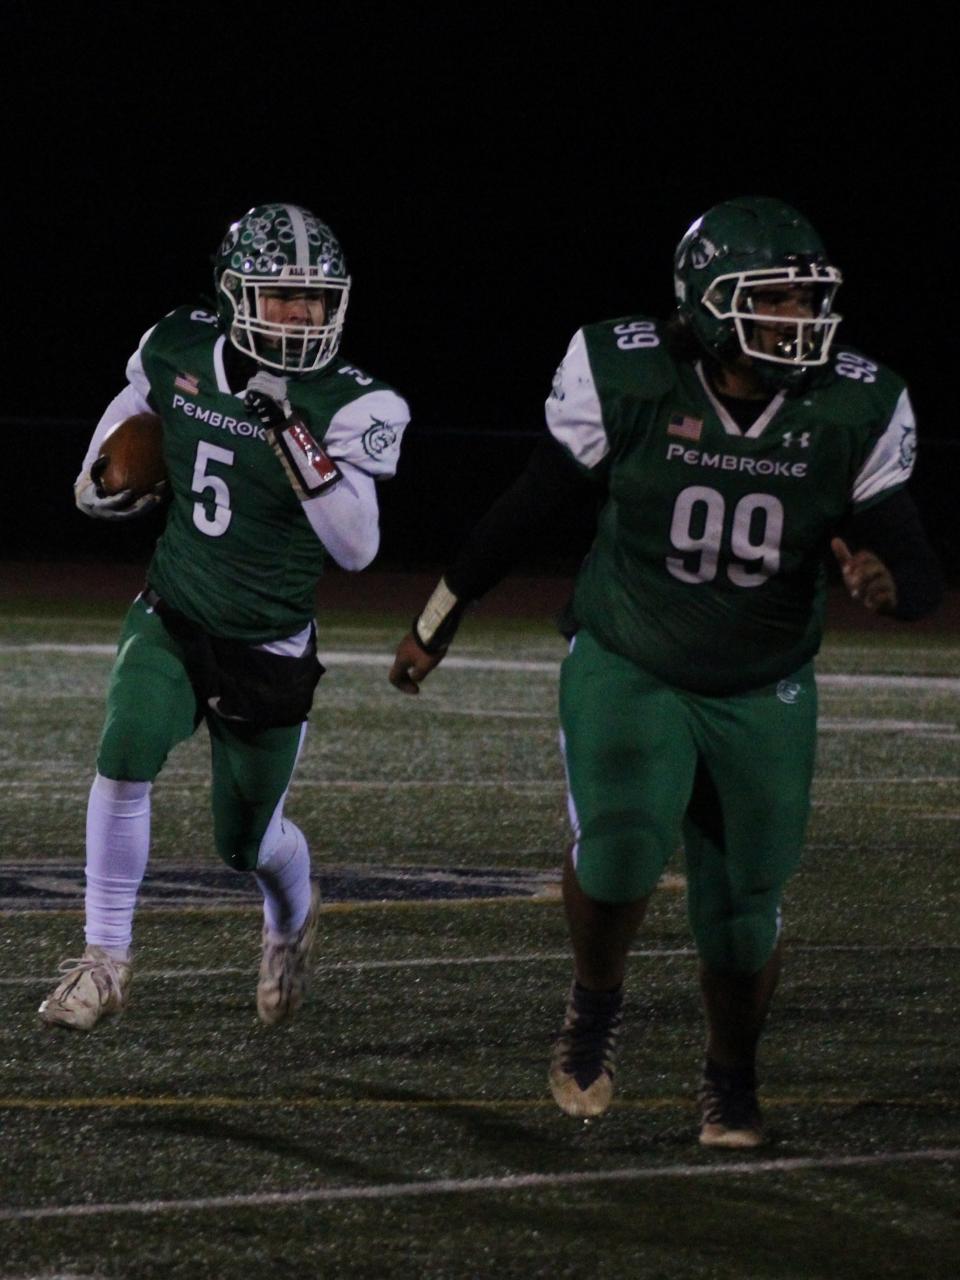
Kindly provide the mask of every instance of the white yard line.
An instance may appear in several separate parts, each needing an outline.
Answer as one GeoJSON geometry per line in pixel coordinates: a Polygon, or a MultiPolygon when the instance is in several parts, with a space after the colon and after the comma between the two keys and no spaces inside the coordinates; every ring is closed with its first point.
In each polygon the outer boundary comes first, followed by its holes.
{"type": "Polygon", "coordinates": [[[64,642],[32,643],[21,644],[13,643],[0,643],[0,653],[25,654],[37,654],[58,653],[66,655],[76,655],[113,656],[117,651],[116,643],[111,644],[95,643],[70,643],[64,642]]]}
{"type": "MultiPolygon", "coordinates": [[[[467,957],[422,957],[394,960],[347,961],[315,964],[312,969],[315,974],[438,967],[468,967],[490,964],[518,964],[563,961],[569,961],[570,951],[557,951],[519,954],[507,954],[467,957]]],[[[137,982],[148,980],[177,980],[198,977],[249,976],[256,972],[256,961],[252,965],[203,969],[155,970],[136,971],[137,982]]],[[[672,956],[692,956],[695,952],[688,948],[631,952],[631,958],[658,958],[672,956]]],[[[15,978],[0,978],[0,986],[29,986],[55,981],[55,975],[44,975],[39,977],[15,978]]]]}
{"type": "MultiPolygon", "coordinates": [[[[393,791],[455,789],[463,791],[474,790],[495,790],[513,793],[564,792],[563,780],[539,782],[469,779],[432,780],[420,779],[370,780],[349,780],[319,779],[306,777],[293,781],[292,790],[353,791],[393,791]]],[[[90,789],[89,779],[62,781],[62,775],[25,781],[0,780],[0,791],[20,792],[28,794],[46,792],[54,785],[58,794],[72,793],[86,795],[90,789]]],[[[160,782],[163,796],[189,795],[200,789],[209,789],[209,774],[198,772],[195,780],[176,783],[160,782]]]]}
{"type": "Polygon", "coordinates": [[[823,656],[844,657],[855,655],[870,657],[876,657],[878,651],[900,658],[913,660],[919,657],[943,658],[960,652],[956,644],[952,643],[941,646],[915,646],[911,644],[891,644],[887,638],[881,645],[872,646],[847,644],[833,637],[823,648],[823,656]]]}
{"type": "Polygon", "coordinates": [[[705,1164],[676,1164],[657,1167],[629,1167],[611,1170],[538,1174],[524,1174],[471,1178],[307,1188],[292,1191],[160,1200],[145,1200],[94,1204],[82,1203],[31,1208],[0,1207],[0,1221],[28,1221],[130,1214],[145,1216],[190,1211],[238,1210],[248,1208],[284,1207],[354,1201],[374,1201],[442,1195],[545,1190],[561,1187],[674,1179],[726,1178],[826,1170],[865,1169],[908,1163],[954,1163],[960,1160],[960,1148],[933,1148],[852,1156],[800,1157],[769,1160],[744,1160],[705,1164]]]}
{"type": "MultiPolygon", "coordinates": [[[[436,778],[340,779],[330,777],[316,778],[307,776],[296,778],[291,786],[294,791],[307,789],[360,791],[409,790],[498,790],[508,793],[565,791],[563,777],[536,780],[495,778],[486,779],[471,777],[440,779],[436,778]]],[[[54,784],[59,793],[89,793],[89,778],[64,779],[63,771],[36,765],[29,780],[0,779],[0,791],[25,792],[45,792],[54,784]]],[[[815,777],[813,786],[957,785],[960,775],[912,775],[907,777],[815,777]]],[[[208,769],[187,770],[181,767],[166,771],[160,784],[164,796],[191,794],[198,789],[209,789],[210,778],[208,769]]],[[[951,740],[957,735],[938,734],[928,735],[938,740],[945,737],[951,740]]]]}
{"type": "MultiPolygon", "coordinates": [[[[567,950],[558,951],[459,957],[440,956],[385,960],[342,961],[315,964],[313,973],[355,972],[442,967],[470,967],[482,965],[521,964],[569,961],[571,953],[567,950]]],[[[955,953],[960,951],[960,944],[852,944],[787,944],[790,952],[875,954],[880,953],[955,953]]],[[[229,966],[214,968],[151,969],[137,970],[137,981],[175,981],[194,978],[250,976],[256,972],[256,962],[246,966],[229,966]]],[[[630,960],[695,957],[694,947],[642,949],[630,951],[630,960]]],[[[21,977],[0,977],[0,987],[28,987],[56,981],[57,975],[46,974],[21,977]]],[[[201,909],[194,909],[194,914],[204,914],[201,909]]],[[[257,904],[250,903],[251,913],[257,904]]]]}
{"type": "Polygon", "coordinates": [[[960,692],[960,678],[950,677],[915,676],[875,674],[865,675],[842,674],[822,674],[817,676],[817,683],[822,688],[849,689],[853,690],[880,689],[943,692],[960,692]]]}
{"type": "MultiPolygon", "coordinates": [[[[923,676],[834,674],[819,674],[818,683],[825,688],[856,689],[880,688],[952,692],[960,692],[960,678],[923,676]]],[[[559,660],[510,660],[485,657],[470,657],[454,654],[444,659],[443,668],[448,670],[511,671],[531,673],[556,673],[559,668],[559,660]]],[[[0,653],[27,654],[55,653],[80,655],[85,654],[111,656],[116,653],[116,644],[81,643],[0,643],[0,653]]],[[[389,668],[393,655],[369,650],[321,650],[321,658],[326,665],[389,668]]]]}
{"type": "MultiPolygon", "coordinates": [[[[464,788],[515,790],[549,790],[565,786],[561,778],[555,781],[491,778],[414,779],[378,780],[337,779],[328,777],[323,779],[295,778],[293,787],[368,789],[390,787],[407,789],[442,788],[464,788]]],[[[838,777],[815,777],[813,786],[914,786],[918,785],[953,786],[960,784],[960,775],[925,774],[904,776],[879,776],[869,775],[838,777]]],[[[63,768],[50,768],[39,763],[31,766],[32,779],[28,781],[0,779],[0,790],[44,790],[55,781],[59,789],[89,792],[89,779],[85,776],[75,781],[63,781],[63,768]]],[[[200,787],[209,787],[210,774],[207,768],[189,769],[179,766],[168,766],[163,773],[163,794],[175,792],[186,793],[200,787]]]]}
{"type": "Polygon", "coordinates": [[[895,734],[925,741],[950,742],[960,740],[960,734],[954,724],[945,724],[924,726],[907,722],[854,720],[848,721],[837,720],[833,721],[825,720],[818,723],[818,731],[821,735],[842,734],[895,734]]]}
{"type": "Polygon", "coordinates": [[[861,787],[865,786],[918,785],[960,785],[960,775],[921,775],[892,777],[867,775],[847,777],[815,777],[814,786],[836,785],[861,787]]]}

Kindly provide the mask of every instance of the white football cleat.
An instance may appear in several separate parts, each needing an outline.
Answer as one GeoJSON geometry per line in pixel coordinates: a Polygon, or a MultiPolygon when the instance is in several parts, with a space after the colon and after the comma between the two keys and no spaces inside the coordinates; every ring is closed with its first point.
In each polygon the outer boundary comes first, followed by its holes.
{"type": "Polygon", "coordinates": [[[756,1076],[752,1071],[726,1072],[707,1063],[698,1096],[701,1108],[702,1118],[699,1140],[701,1145],[733,1150],[752,1149],[764,1145],[766,1140],[761,1112],[757,1100],[756,1076]]]}
{"type": "Polygon", "coordinates": [[[51,994],[43,1001],[38,1010],[41,1021],[48,1026],[89,1031],[103,1018],[121,1013],[125,1007],[132,978],[132,964],[110,955],[103,947],[89,944],[81,958],[64,960],[59,967],[63,977],[51,994]]]}
{"type": "Polygon", "coordinates": [[[593,1118],[601,1115],[608,1109],[613,1097],[617,1042],[622,1026],[622,989],[612,993],[595,993],[578,990],[575,984],[570,993],[563,1026],[554,1043],[547,1080],[555,1101],[566,1114],[579,1118],[593,1118]]]}
{"type": "Polygon", "coordinates": [[[257,987],[257,1012],[262,1023],[272,1026],[284,1021],[296,1013],[303,1001],[309,979],[308,965],[318,926],[321,898],[319,886],[315,880],[311,885],[311,899],[307,916],[297,935],[288,942],[271,940],[264,925],[262,937],[262,954],[257,987]]]}

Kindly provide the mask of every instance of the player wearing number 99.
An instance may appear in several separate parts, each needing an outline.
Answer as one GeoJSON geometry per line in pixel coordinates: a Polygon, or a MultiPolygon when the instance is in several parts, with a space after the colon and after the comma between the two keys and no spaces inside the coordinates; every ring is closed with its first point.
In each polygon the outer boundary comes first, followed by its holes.
{"type": "Polygon", "coordinates": [[[604,496],[595,542],[576,579],[560,693],[560,717],[574,841],[565,869],[564,895],[575,960],[575,980],[548,1076],[559,1107],[575,1116],[599,1115],[611,1101],[625,959],[651,893],[681,833],[686,855],[689,918],[699,952],[707,1031],[700,1139],[706,1145],[749,1148],[764,1140],[756,1092],[755,1052],[778,974],[782,891],[801,854],[814,761],[816,697],[812,663],[821,638],[826,558],[832,546],[851,594],[877,612],[914,619],[934,608],[941,592],[938,568],[905,488],[913,463],[916,432],[907,391],[897,375],[834,340],[840,319],[832,307],[840,276],[808,221],[779,201],[747,197],[719,205],[692,224],[674,258],[677,312],[665,325],[641,315],[590,325],[574,334],[546,404],[548,433],[524,474],[474,529],[399,648],[390,680],[412,694],[447,649],[465,605],[493,585],[538,530],[548,527],[583,490],[600,483],[604,496]]]}
{"type": "Polygon", "coordinates": [[[147,588],[127,614],[109,687],[107,709],[87,815],[86,952],[63,964],[64,978],[39,1010],[47,1025],[86,1029],[123,1008],[130,980],[133,912],[150,845],[150,788],[172,748],[205,721],[212,747],[212,805],[216,848],[230,867],[254,876],[264,896],[263,952],[257,991],[258,1016],[270,1025],[291,1015],[301,1002],[319,908],[305,837],[282,813],[319,675],[313,618],[315,589],[327,554],[348,571],[362,569],[375,557],[379,536],[375,482],[393,475],[409,410],[396,392],[337,356],[351,282],[340,245],[328,227],[306,209],[274,203],[254,208],[232,225],[214,258],[215,305],[178,307],[147,333],[127,367],[128,384],[110,405],[94,433],[76,488],[78,505],[90,515],[129,518],[146,504],[101,495],[93,477],[101,439],[115,422],[142,411],[160,415],[171,500],[149,570],[147,588]]]}

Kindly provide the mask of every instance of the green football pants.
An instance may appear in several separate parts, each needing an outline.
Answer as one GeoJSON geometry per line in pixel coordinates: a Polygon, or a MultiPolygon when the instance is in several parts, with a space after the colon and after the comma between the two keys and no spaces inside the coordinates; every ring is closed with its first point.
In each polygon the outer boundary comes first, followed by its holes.
{"type": "MultiPolygon", "coordinates": [[[[106,716],[96,764],[100,775],[117,780],[154,781],[174,746],[191,736],[204,717],[193,691],[180,648],[155,613],[137,599],[126,616],[108,689],[106,716]]],[[[264,833],[290,782],[300,747],[303,725],[252,731],[210,713],[206,718],[210,737],[212,766],[212,805],[215,845],[220,858],[236,870],[254,870],[264,833]]]]}
{"type": "Polygon", "coordinates": [[[725,697],[697,695],[666,684],[628,660],[602,648],[588,632],[580,631],[561,670],[560,713],[578,882],[588,896],[602,902],[628,903],[651,894],[682,834],[686,859],[689,917],[701,959],[712,969],[750,974],[762,968],[776,944],[783,887],[799,862],[808,814],[816,743],[816,690],[812,663],[779,683],[749,693],[725,697]]]}

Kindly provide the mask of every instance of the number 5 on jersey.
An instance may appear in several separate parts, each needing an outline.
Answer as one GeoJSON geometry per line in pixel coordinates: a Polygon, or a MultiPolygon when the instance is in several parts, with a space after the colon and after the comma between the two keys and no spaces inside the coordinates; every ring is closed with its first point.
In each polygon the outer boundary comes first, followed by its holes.
{"type": "Polygon", "coordinates": [[[222,476],[206,472],[208,463],[215,463],[225,466],[233,466],[234,452],[201,440],[198,444],[195,464],[191,486],[193,492],[200,494],[209,494],[205,501],[197,501],[193,508],[193,523],[198,530],[211,537],[220,537],[226,532],[231,521],[230,491],[222,476]],[[212,514],[208,514],[208,508],[212,500],[212,514]]]}

